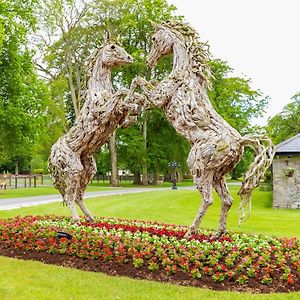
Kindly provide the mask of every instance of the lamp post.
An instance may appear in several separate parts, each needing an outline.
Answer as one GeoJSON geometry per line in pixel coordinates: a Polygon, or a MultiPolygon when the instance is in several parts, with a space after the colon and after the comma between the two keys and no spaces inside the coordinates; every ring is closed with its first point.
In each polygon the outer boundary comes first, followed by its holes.
{"type": "Polygon", "coordinates": [[[171,168],[171,175],[172,189],[177,189],[177,188],[176,181],[177,183],[176,176],[176,168],[181,166],[180,165],[180,164],[175,161],[169,163],[169,167],[171,168]]]}

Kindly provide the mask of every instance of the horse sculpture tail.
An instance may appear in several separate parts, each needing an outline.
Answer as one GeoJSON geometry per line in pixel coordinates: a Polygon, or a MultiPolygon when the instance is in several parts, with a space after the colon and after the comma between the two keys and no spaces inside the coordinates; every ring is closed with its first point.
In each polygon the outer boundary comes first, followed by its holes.
{"type": "Polygon", "coordinates": [[[251,210],[251,195],[254,188],[258,186],[261,178],[272,163],[275,152],[275,148],[271,141],[267,136],[261,135],[248,134],[243,136],[241,140],[241,145],[251,147],[255,153],[255,159],[246,174],[240,190],[238,193],[241,197],[241,202],[239,208],[239,227],[241,222],[249,217],[251,210]],[[247,216],[246,211],[249,211],[247,216]]]}

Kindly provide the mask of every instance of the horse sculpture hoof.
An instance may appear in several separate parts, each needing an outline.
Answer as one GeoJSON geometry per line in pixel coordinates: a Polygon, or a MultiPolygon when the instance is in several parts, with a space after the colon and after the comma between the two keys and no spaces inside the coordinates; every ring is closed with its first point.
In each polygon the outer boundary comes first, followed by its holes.
{"type": "Polygon", "coordinates": [[[86,217],[87,222],[92,223],[94,223],[94,218],[90,216],[91,217],[86,217]]]}
{"type": "Polygon", "coordinates": [[[188,239],[193,235],[197,233],[197,230],[193,227],[191,227],[184,236],[185,239],[188,239]]]}
{"type": "Polygon", "coordinates": [[[76,216],[73,216],[72,219],[74,222],[79,222],[80,221],[80,217],[78,216],[74,217],[76,216]]]}
{"type": "Polygon", "coordinates": [[[225,230],[221,231],[219,231],[211,236],[210,241],[218,240],[220,238],[226,233],[228,232],[225,230]]]}

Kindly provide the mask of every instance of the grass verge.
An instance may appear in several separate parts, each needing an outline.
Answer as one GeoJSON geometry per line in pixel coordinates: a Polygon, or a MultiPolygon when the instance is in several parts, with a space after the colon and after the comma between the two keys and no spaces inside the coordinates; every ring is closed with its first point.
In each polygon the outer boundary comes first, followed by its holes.
{"type": "Polygon", "coordinates": [[[52,299],[92,299],[115,300],[119,299],[134,300],[163,300],[168,299],[179,300],[183,299],[188,300],[200,299],[219,300],[238,300],[242,297],[246,300],[254,300],[258,299],[265,300],[282,300],[280,299],[294,300],[299,299],[300,293],[259,295],[233,292],[217,292],[209,290],[171,285],[162,283],[139,280],[135,280],[122,277],[113,277],[100,273],[87,272],[50,265],[46,265],[38,262],[18,260],[4,257],[0,257],[1,270],[0,273],[0,298],[5,300],[52,299]]]}

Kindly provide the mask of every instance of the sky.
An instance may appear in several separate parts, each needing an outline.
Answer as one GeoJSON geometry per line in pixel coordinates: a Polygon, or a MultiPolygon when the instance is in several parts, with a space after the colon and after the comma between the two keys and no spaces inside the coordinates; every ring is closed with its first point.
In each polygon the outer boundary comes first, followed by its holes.
{"type": "Polygon", "coordinates": [[[171,0],[167,0],[169,4],[173,4],[178,8],[177,13],[184,16],[186,21],[197,30],[202,41],[208,41],[213,57],[225,60],[235,70],[233,75],[246,76],[252,80],[251,88],[259,89],[270,98],[269,106],[262,118],[254,120],[253,124],[265,125],[268,118],[280,112],[294,94],[300,91],[300,0],[294,0],[171,0]]]}

